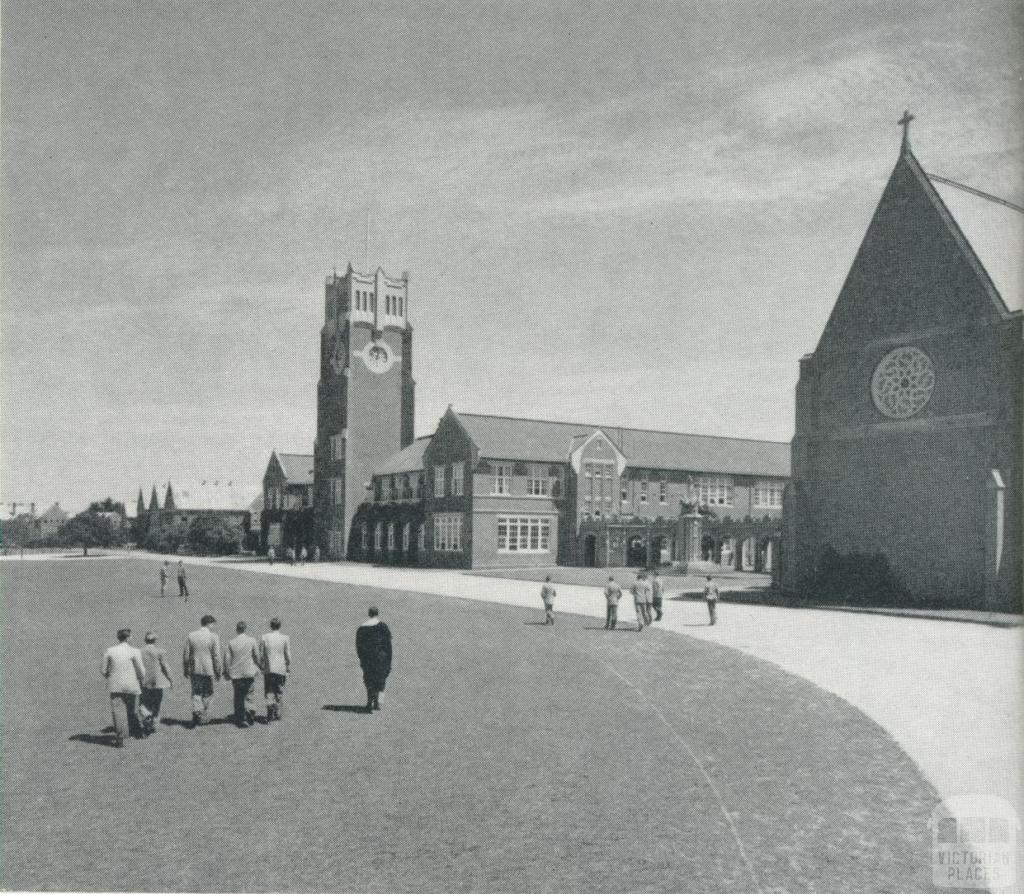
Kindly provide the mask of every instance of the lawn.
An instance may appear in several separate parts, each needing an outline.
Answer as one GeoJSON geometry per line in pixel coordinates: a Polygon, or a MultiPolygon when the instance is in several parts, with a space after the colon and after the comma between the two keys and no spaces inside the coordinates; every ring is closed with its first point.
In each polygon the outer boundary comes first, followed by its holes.
{"type": "MultiPolygon", "coordinates": [[[[911,762],[883,731],[850,705],[772,666],[726,648],[655,630],[606,632],[591,618],[562,616],[553,628],[537,625],[541,612],[416,594],[356,588],[212,567],[190,568],[191,601],[157,597],[156,562],[93,559],[0,563],[3,600],[2,665],[3,833],[0,842],[0,887],[14,889],[228,891],[512,892],[931,891],[927,817],[938,799],[911,762]],[[186,720],[191,713],[179,666],[183,638],[206,610],[216,615],[225,640],[242,617],[258,635],[276,613],[292,638],[295,661],[283,722],[242,731],[224,723],[193,730],[170,721],[153,737],[119,751],[103,744],[109,713],[99,659],[121,625],[159,632],[179,684],[165,703],[165,720],[186,720]],[[357,713],[364,696],[352,641],[370,603],[378,603],[395,639],[395,668],[379,714],[357,713]]],[[[220,683],[214,714],[230,711],[230,684],[220,683]]]]}

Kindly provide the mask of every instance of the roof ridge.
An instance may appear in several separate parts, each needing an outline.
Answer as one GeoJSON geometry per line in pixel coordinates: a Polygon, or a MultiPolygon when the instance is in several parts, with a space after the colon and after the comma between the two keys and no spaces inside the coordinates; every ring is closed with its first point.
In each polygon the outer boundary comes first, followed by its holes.
{"type": "Polygon", "coordinates": [[[689,437],[706,438],[720,440],[747,441],[757,443],[789,445],[790,441],[780,441],[765,439],[675,431],[656,429],[648,429],[636,428],[614,424],[601,424],[511,416],[498,414],[490,414],[455,411],[458,415],[481,418],[502,419],[512,421],[537,422],[548,424],[554,424],[606,430],[616,430],[657,434],[679,435],[689,437]]]}

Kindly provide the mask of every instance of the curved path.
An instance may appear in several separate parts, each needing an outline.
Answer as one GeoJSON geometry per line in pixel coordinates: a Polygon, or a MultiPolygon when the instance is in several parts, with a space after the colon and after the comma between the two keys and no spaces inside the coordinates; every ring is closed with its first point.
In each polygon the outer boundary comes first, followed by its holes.
{"type": "MultiPolygon", "coordinates": [[[[944,798],[961,795],[995,795],[1011,801],[1024,818],[1019,745],[1024,739],[1024,659],[1024,628],[1002,628],[940,620],[723,603],[719,609],[720,623],[710,628],[702,603],[668,599],[661,628],[732,647],[776,664],[849,701],[885,728],[917,763],[944,798]]],[[[539,585],[533,582],[468,575],[457,571],[380,567],[349,563],[294,566],[192,559],[193,563],[213,564],[249,571],[478,600],[539,609],[539,585]]],[[[604,601],[598,588],[558,585],[557,611],[603,618],[604,601]]],[[[620,616],[631,623],[634,611],[627,595],[620,607],[620,616]]]]}

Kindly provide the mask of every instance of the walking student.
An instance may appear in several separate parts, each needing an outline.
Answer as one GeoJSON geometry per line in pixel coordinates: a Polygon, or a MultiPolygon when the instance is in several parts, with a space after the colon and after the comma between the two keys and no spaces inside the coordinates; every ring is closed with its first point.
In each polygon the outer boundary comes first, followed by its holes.
{"type": "Polygon", "coordinates": [[[631,592],[633,596],[637,627],[637,632],[641,632],[647,622],[647,611],[646,607],[648,598],[644,573],[640,571],[631,587],[631,592]]]}
{"type": "Polygon", "coordinates": [[[255,677],[259,670],[259,647],[257,641],[246,633],[247,626],[245,620],[236,623],[236,637],[228,642],[225,658],[225,677],[231,681],[233,689],[233,719],[238,728],[246,728],[254,725],[255,717],[252,702],[255,677]]]}
{"type": "Polygon", "coordinates": [[[553,610],[554,600],[557,594],[555,589],[551,584],[551,576],[547,575],[541,590],[541,596],[544,604],[545,612],[545,625],[554,625],[554,615],[553,610]]]}
{"type": "Polygon", "coordinates": [[[373,710],[380,710],[379,694],[385,689],[386,680],[391,671],[392,657],[392,643],[390,631],[386,623],[380,621],[378,608],[370,607],[368,611],[368,620],[363,622],[357,630],[356,639],[356,648],[363,674],[364,684],[367,691],[367,713],[373,710]]]}
{"type": "Polygon", "coordinates": [[[117,632],[118,644],[107,649],[104,654],[101,674],[106,678],[115,735],[114,747],[123,747],[124,740],[133,734],[137,734],[137,698],[141,694],[145,671],[140,651],[128,643],[132,631],[126,627],[117,632]]]}
{"type": "Polygon", "coordinates": [[[214,681],[220,678],[222,671],[222,652],[220,639],[212,629],[217,620],[210,614],[202,616],[200,628],[188,635],[183,655],[183,673],[191,682],[193,716],[192,721],[192,729],[207,724],[209,707],[214,691],[214,681]]]}
{"type": "Polygon", "coordinates": [[[704,595],[706,600],[709,613],[710,625],[716,624],[716,609],[719,596],[719,590],[717,585],[713,582],[712,578],[709,574],[706,578],[707,582],[704,589],[704,595]]]}
{"type": "Polygon", "coordinates": [[[177,581],[179,589],[179,596],[184,598],[187,603],[189,593],[186,580],[186,571],[182,560],[179,560],[177,564],[177,581]]]}
{"type": "Polygon", "coordinates": [[[166,585],[168,577],[168,562],[164,561],[160,569],[159,575],[160,583],[160,596],[163,597],[165,596],[166,585]]]}
{"type": "Polygon", "coordinates": [[[617,623],[617,610],[619,601],[622,595],[621,588],[616,582],[614,576],[609,576],[608,582],[604,589],[604,593],[606,600],[606,622],[604,626],[604,630],[615,630],[617,623]]]}
{"type": "Polygon", "coordinates": [[[277,617],[270,619],[270,631],[261,637],[259,657],[259,662],[264,675],[264,689],[267,707],[266,721],[281,720],[283,713],[283,695],[291,662],[289,637],[280,632],[281,622],[277,617]]]}
{"type": "Polygon", "coordinates": [[[652,605],[655,615],[653,621],[660,621],[663,616],[663,601],[664,587],[663,583],[659,577],[657,569],[652,571],[652,578],[650,583],[652,600],[652,605]]]}
{"type": "Polygon", "coordinates": [[[148,736],[156,731],[159,719],[165,688],[174,688],[167,663],[165,650],[156,646],[157,636],[154,632],[150,631],[145,634],[145,645],[141,653],[145,671],[144,679],[142,685],[141,702],[139,714],[144,734],[148,736]]]}

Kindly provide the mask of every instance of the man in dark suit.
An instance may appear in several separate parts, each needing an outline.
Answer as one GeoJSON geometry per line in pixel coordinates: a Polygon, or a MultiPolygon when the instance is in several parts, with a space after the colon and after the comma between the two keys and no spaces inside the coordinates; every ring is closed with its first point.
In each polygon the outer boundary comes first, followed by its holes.
{"type": "Polygon", "coordinates": [[[387,625],[378,618],[379,613],[377,607],[371,607],[368,612],[369,618],[358,628],[356,638],[356,648],[363,674],[364,683],[367,691],[367,704],[366,711],[380,710],[379,695],[385,688],[386,680],[391,670],[392,658],[392,644],[390,631],[387,625]]]}

